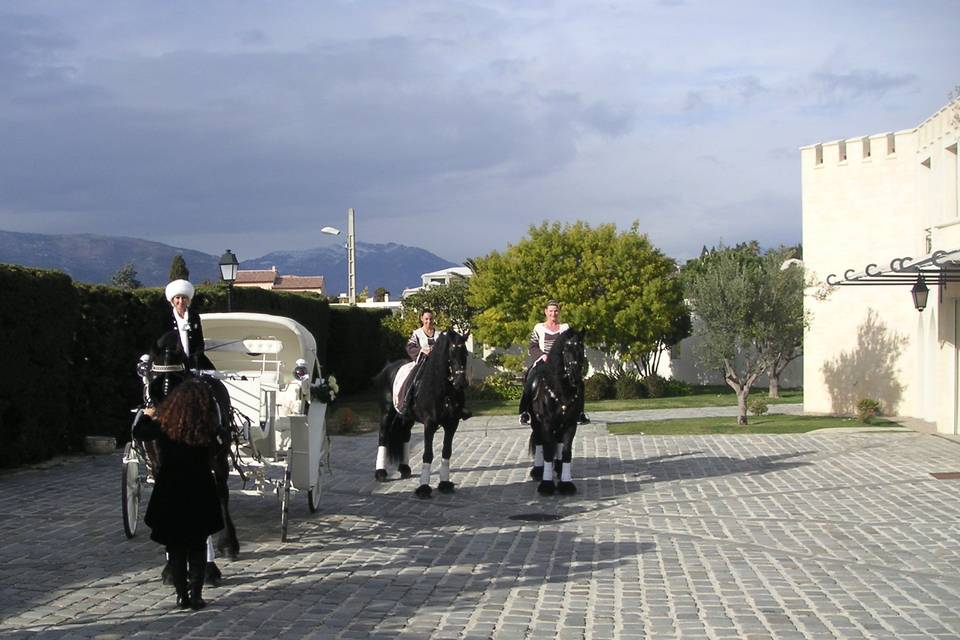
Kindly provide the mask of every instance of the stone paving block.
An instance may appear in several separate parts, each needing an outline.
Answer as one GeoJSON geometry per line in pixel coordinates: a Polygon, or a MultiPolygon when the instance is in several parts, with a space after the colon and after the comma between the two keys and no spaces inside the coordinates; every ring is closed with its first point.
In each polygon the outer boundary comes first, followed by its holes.
{"type": "MultiPolygon", "coordinates": [[[[0,487],[0,637],[95,637],[216,638],[299,637],[443,638],[447,637],[706,638],[958,638],[960,623],[954,600],[960,589],[960,550],[954,544],[960,521],[956,482],[932,480],[928,471],[960,467],[958,445],[915,433],[824,433],[793,436],[612,437],[597,423],[578,433],[574,468],[580,492],[572,497],[541,499],[525,475],[529,465],[524,430],[488,419],[463,423],[455,441],[454,494],[421,501],[412,495],[417,479],[375,483],[370,470],[376,446],[374,436],[334,437],[334,469],[318,513],[310,515],[301,497],[291,503],[291,542],[279,543],[277,499],[234,492],[231,503],[242,544],[240,560],[223,563],[225,586],[205,591],[211,606],[200,614],[172,612],[172,593],[158,581],[161,552],[142,529],[132,541],[122,536],[116,490],[119,456],[85,457],[62,464],[4,474],[0,487]],[[509,515],[533,512],[561,513],[562,519],[545,524],[509,520],[509,515]],[[54,508],[47,501],[64,486],[71,486],[71,500],[58,502],[59,518],[32,517],[54,508]]],[[[412,456],[416,461],[420,439],[414,437],[412,456]]]]}

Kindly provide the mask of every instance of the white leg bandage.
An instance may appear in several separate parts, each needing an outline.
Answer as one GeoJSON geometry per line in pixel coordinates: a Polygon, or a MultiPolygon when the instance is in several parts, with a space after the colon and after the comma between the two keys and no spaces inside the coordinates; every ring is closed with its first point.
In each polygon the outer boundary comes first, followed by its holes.
{"type": "Polygon", "coordinates": [[[386,469],[387,453],[387,448],[384,446],[379,446],[378,448],[376,464],[376,469],[386,469]]]}
{"type": "Polygon", "coordinates": [[[572,482],[572,463],[564,462],[563,464],[562,462],[561,481],[564,482],[572,482]]]}
{"type": "Polygon", "coordinates": [[[543,449],[542,445],[535,446],[534,459],[534,466],[539,467],[544,466],[543,449]]]}
{"type": "Polygon", "coordinates": [[[554,473],[554,466],[552,461],[545,461],[544,466],[543,481],[549,482],[553,481],[554,473]]]}
{"type": "Polygon", "coordinates": [[[215,560],[216,556],[215,548],[213,542],[212,536],[208,536],[206,541],[207,547],[207,561],[212,562],[215,560]]]}
{"type": "Polygon", "coordinates": [[[429,481],[431,470],[431,465],[428,463],[423,463],[421,471],[421,478],[420,476],[421,485],[429,485],[429,481]]]}
{"type": "Polygon", "coordinates": [[[450,473],[450,459],[442,459],[441,464],[439,475],[440,477],[440,481],[444,482],[449,481],[450,473]]]}
{"type": "Polygon", "coordinates": [[[408,441],[407,443],[403,443],[402,455],[401,462],[404,464],[409,464],[409,449],[410,445],[408,441]]]}

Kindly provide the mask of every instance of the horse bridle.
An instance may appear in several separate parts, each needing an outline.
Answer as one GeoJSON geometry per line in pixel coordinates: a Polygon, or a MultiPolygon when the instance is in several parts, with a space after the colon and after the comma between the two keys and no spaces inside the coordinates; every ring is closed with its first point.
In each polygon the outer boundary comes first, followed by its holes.
{"type": "MultiPolygon", "coordinates": [[[[448,349],[448,355],[447,359],[448,367],[448,382],[452,385],[457,378],[466,374],[466,367],[462,367],[457,366],[455,367],[453,362],[451,362],[450,353],[455,349],[465,349],[465,345],[461,343],[462,344],[451,343],[448,349]]],[[[455,359],[456,365],[459,365],[459,359],[455,359]]]]}

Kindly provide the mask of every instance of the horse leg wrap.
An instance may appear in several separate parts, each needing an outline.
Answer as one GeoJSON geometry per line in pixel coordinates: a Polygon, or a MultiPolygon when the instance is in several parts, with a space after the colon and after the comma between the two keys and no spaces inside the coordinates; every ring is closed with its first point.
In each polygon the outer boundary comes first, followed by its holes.
{"type": "Polygon", "coordinates": [[[429,485],[429,480],[431,472],[431,463],[423,463],[421,471],[420,482],[421,485],[429,485]]]}
{"type": "Polygon", "coordinates": [[[442,459],[441,464],[439,475],[441,482],[449,481],[450,473],[450,459],[442,459]]]}
{"type": "Polygon", "coordinates": [[[534,467],[540,467],[544,466],[543,449],[542,445],[536,445],[534,455],[534,467]]]}
{"type": "Polygon", "coordinates": [[[206,542],[206,558],[207,562],[212,562],[215,560],[216,556],[215,548],[213,542],[212,536],[208,536],[206,542]]]}
{"type": "Polygon", "coordinates": [[[375,469],[386,469],[387,455],[387,450],[386,446],[378,446],[376,465],[375,469]]]}
{"type": "Polygon", "coordinates": [[[409,450],[410,446],[409,442],[403,443],[401,463],[405,464],[409,464],[409,450]]]}
{"type": "Polygon", "coordinates": [[[572,463],[568,462],[562,463],[561,482],[572,482],[572,463]]]}
{"type": "Polygon", "coordinates": [[[549,463],[545,463],[543,469],[543,482],[552,482],[554,474],[554,466],[551,460],[549,463]]]}

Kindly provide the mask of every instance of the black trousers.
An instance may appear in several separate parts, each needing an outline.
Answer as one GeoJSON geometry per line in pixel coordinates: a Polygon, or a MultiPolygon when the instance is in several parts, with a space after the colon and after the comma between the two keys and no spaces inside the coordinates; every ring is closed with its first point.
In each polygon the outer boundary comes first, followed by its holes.
{"type": "Polygon", "coordinates": [[[207,548],[205,539],[196,544],[184,545],[167,545],[166,550],[169,556],[168,560],[173,581],[178,592],[185,592],[189,581],[190,585],[202,585],[207,562],[206,557],[207,548]]]}

